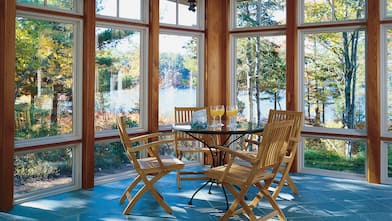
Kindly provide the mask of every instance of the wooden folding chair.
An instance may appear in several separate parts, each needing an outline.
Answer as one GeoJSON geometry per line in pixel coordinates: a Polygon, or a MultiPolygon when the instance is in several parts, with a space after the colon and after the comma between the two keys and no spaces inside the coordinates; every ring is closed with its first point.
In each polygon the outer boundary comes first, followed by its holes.
{"type": "Polygon", "coordinates": [[[262,218],[263,221],[277,215],[282,220],[286,219],[282,211],[268,190],[277,173],[288,146],[293,120],[267,124],[263,133],[263,138],[260,144],[256,155],[252,155],[240,152],[225,147],[217,146],[218,149],[225,152],[231,156],[227,165],[212,168],[205,173],[208,177],[215,180],[219,183],[222,183],[225,188],[228,189],[235,198],[231,205],[224,215],[219,220],[227,220],[236,213],[245,212],[248,217],[252,220],[256,220],[256,216],[253,212],[253,209],[264,195],[274,210],[262,218]],[[245,200],[246,195],[251,186],[257,187],[259,191],[252,201],[248,205],[245,200]],[[251,166],[247,166],[236,162],[235,157],[247,162],[251,166]],[[238,205],[242,208],[237,209],[238,205]]]}
{"type": "MultiPolygon", "coordinates": [[[[175,147],[176,155],[181,161],[185,153],[203,153],[210,154],[210,150],[201,143],[185,133],[174,130],[175,147]]],[[[175,117],[175,124],[191,124],[192,118],[192,114],[196,111],[204,109],[203,107],[175,107],[174,111],[175,117]]],[[[177,170],[177,181],[178,189],[181,189],[181,180],[204,180],[208,179],[204,175],[204,171],[200,170],[193,170],[188,169],[184,170],[177,170]]],[[[205,138],[200,137],[201,140],[205,138]]]]}
{"type": "Polygon", "coordinates": [[[301,112],[292,111],[274,110],[270,110],[268,120],[269,123],[274,122],[285,120],[293,120],[294,122],[290,135],[290,140],[289,145],[287,149],[286,154],[279,169],[280,174],[279,179],[275,179],[273,182],[277,184],[272,195],[274,199],[278,196],[283,186],[289,186],[291,190],[292,190],[294,194],[298,194],[298,189],[289,175],[293,162],[294,162],[298,147],[298,143],[300,142],[301,138],[301,133],[303,117],[303,113],[301,112]]]}
{"type": "MultiPolygon", "coordinates": [[[[288,148],[285,156],[279,169],[280,176],[278,176],[273,182],[275,183],[272,196],[275,200],[284,186],[288,186],[292,190],[294,194],[298,194],[298,189],[293,181],[289,175],[293,162],[294,162],[298,147],[298,143],[300,142],[301,138],[301,133],[303,117],[303,113],[294,111],[270,110],[268,119],[268,123],[277,122],[284,120],[293,120],[294,122],[292,129],[290,133],[290,140],[288,148]]],[[[257,154],[248,147],[252,145],[256,146],[262,139],[263,134],[259,134],[259,136],[248,137],[245,141],[245,149],[251,156],[257,154]],[[253,139],[256,137],[258,139],[253,139]]]]}
{"type": "Polygon", "coordinates": [[[159,194],[154,187],[154,184],[160,179],[173,170],[178,170],[184,167],[184,163],[177,158],[165,157],[159,155],[159,149],[160,145],[173,144],[174,139],[162,139],[163,133],[155,133],[129,138],[124,121],[124,117],[118,117],[117,122],[121,140],[124,148],[138,175],[124,192],[120,199],[120,203],[123,204],[126,198],[129,202],[122,214],[129,214],[137,202],[146,191],[150,191],[152,195],[156,200],[167,212],[171,214],[172,210],[163,199],[162,195],[159,194]],[[132,191],[141,180],[144,184],[133,197],[131,194],[132,191]],[[141,156],[143,151],[147,151],[150,157],[142,158],[141,156]]]}

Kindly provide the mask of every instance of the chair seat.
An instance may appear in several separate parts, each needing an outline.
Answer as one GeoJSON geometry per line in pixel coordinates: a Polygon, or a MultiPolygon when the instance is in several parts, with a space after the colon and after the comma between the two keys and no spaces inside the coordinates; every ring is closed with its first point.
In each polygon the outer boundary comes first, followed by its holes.
{"type": "MultiPolygon", "coordinates": [[[[225,182],[227,182],[231,183],[235,185],[241,186],[247,182],[247,178],[252,169],[252,168],[248,166],[235,163],[230,167],[230,170],[225,178],[225,182]]],[[[212,168],[209,170],[205,172],[206,176],[218,180],[221,178],[224,173],[227,166],[225,164],[224,166],[220,166],[212,168]]],[[[256,175],[251,183],[256,183],[262,180],[270,179],[274,177],[274,174],[268,171],[260,170],[261,171],[257,171],[256,175]]]]}
{"type": "MultiPolygon", "coordinates": [[[[148,173],[152,173],[161,171],[162,168],[161,168],[157,158],[153,157],[146,157],[148,158],[138,159],[138,161],[142,170],[144,170],[148,173]]],[[[176,158],[168,157],[161,157],[161,160],[163,165],[165,169],[171,170],[175,170],[183,168],[185,164],[180,160],[176,158]]]]}

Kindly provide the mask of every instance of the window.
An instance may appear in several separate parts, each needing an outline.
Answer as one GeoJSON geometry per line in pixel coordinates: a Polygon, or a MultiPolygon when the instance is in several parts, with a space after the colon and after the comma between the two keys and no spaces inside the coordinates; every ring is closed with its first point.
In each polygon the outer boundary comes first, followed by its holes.
{"type": "Polygon", "coordinates": [[[320,169],[330,171],[339,172],[343,172],[365,176],[365,172],[366,164],[365,166],[366,158],[366,141],[358,140],[347,140],[330,138],[310,137],[304,137],[304,165],[305,169],[320,169]]]}
{"type": "Polygon", "coordinates": [[[78,32],[79,22],[65,19],[60,20],[54,19],[48,20],[44,18],[39,18],[21,15],[16,18],[16,73],[15,80],[16,84],[15,99],[15,137],[17,144],[23,142],[34,139],[38,142],[51,142],[46,138],[53,137],[61,137],[61,139],[71,139],[76,136],[80,136],[80,127],[77,120],[80,112],[80,107],[79,102],[81,98],[79,88],[75,83],[81,76],[77,73],[81,73],[81,65],[74,61],[81,60],[78,42],[77,40],[80,33],[78,32]]]}
{"type": "Polygon", "coordinates": [[[160,40],[160,59],[159,80],[159,125],[168,125],[174,123],[174,106],[185,106],[189,107],[201,105],[202,103],[202,92],[203,70],[201,61],[203,58],[202,48],[203,44],[203,34],[197,34],[176,32],[174,33],[164,32],[160,34],[159,42],[160,40]]]}
{"type": "Polygon", "coordinates": [[[383,10],[381,12],[384,16],[385,17],[392,17],[392,1],[390,0],[381,0],[381,6],[383,10]]]}
{"type": "Polygon", "coordinates": [[[83,1],[73,0],[25,0],[16,0],[17,4],[24,4],[33,6],[46,8],[53,9],[71,11],[81,11],[83,1]]]}
{"type": "Polygon", "coordinates": [[[185,26],[199,29],[203,29],[203,23],[202,21],[204,17],[203,12],[204,4],[204,0],[196,0],[196,4],[189,3],[188,1],[180,0],[160,0],[160,23],[165,24],[177,26],[185,26]]]}
{"type": "Polygon", "coordinates": [[[381,157],[381,182],[383,183],[392,184],[392,143],[388,141],[386,142],[382,142],[381,157]]]}
{"type": "Polygon", "coordinates": [[[146,74],[146,44],[146,29],[127,27],[117,27],[103,26],[96,29],[97,46],[96,51],[96,75],[95,130],[98,132],[106,132],[111,129],[116,135],[119,132],[113,130],[117,128],[115,119],[118,114],[127,116],[126,122],[129,128],[142,129],[146,128],[146,109],[147,99],[146,82],[145,78],[146,74]]]}
{"type": "Polygon", "coordinates": [[[365,175],[366,144],[365,140],[350,138],[346,139],[330,136],[323,138],[323,134],[337,134],[366,136],[367,121],[366,104],[366,77],[367,35],[365,27],[354,24],[366,20],[366,1],[347,1],[337,0],[333,1],[303,0],[299,9],[303,10],[300,23],[317,23],[318,28],[306,28],[306,26],[300,26],[299,38],[299,82],[300,108],[304,114],[304,126],[303,131],[315,133],[319,133],[318,137],[306,137],[303,146],[303,168],[308,169],[322,169],[321,173],[338,172],[346,172],[356,175],[365,175]],[[338,25],[335,23],[345,23],[345,26],[338,25]]]}
{"type": "Polygon", "coordinates": [[[238,119],[245,121],[255,121],[253,122],[267,121],[268,115],[270,109],[285,109],[286,103],[285,95],[286,89],[286,58],[285,49],[286,39],[284,35],[270,35],[272,36],[242,34],[244,35],[234,35],[234,51],[235,55],[232,62],[236,65],[232,81],[235,82],[232,89],[235,101],[238,107],[239,111],[238,119]]]}
{"type": "Polygon", "coordinates": [[[231,51],[232,55],[231,64],[232,69],[231,78],[231,103],[237,104],[238,110],[238,120],[243,121],[251,121],[260,123],[267,120],[270,109],[286,109],[286,40],[285,31],[283,27],[281,31],[272,30],[269,28],[286,24],[286,0],[269,1],[263,0],[237,0],[235,1],[230,1],[231,13],[231,30],[241,29],[245,30],[236,30],[241,33],[231,33],[231,51]],[[246,29],[253,29],[251,32],[246,29]]]}
{"type": "Polygon", "coordinates": [[[147,20],[148,13],[142,13],[146,11],[148,1],[140,0],[96,0],[96,12],[98,16],[105,16],[117,18],[121,19],[134,20],[138,20],[146,22],[147,20]]]}
{"type": "Polygon", "coordinates": [[[329,1],[321,0],[301,0],[302,5],[303,15],[302,19],[303,23],[309,23],[332,22],[340,22],[345,21],[365,19],[366,17],[366,0],[356,0],[352,1],[340,0],[329,1]]]}
{"type": "Polygon", "coordinates": [[[306,127],[313,127],[312,132],[315,127],[324,128],[330,128],[344,130],[353,130],[364,131],[366,128],[366,99],[365,89],[366,85],[365,78],[365,31],[357,28],[342,30],[324,30],[304,31],[301,39],[303,43],[302,47],[303,83],[301,87],[303,91],[303,108],[306,127]]]}
{"type": "Polygon", "coordinates": [[[392,55],[391,51],[392,45],[392,25],[384,25],[381,32],[382,38],[382,45],[385,45],[385,47],[382,47],[382,64],[381,69],[382,75],[382,79],[381,83],[382,87],[382,100],[381,104],[382,108],[382,118],[383,116],[382,125],[382,130],[384,135],[391,135],[392,129],[392,77],[391,73],[392,67],[392,55]]]}
{"type": "Polygon", "coordinates": [[[130,171],[134,170],[133,166],[128,158],[120,141],[108,141],[106,142],[99,142],[95,144],[95,153],[94,157],[95,169],[95,176],[96,180],[99,179],[106,179],[110,178],[112,180],[116,178],[129,176],[130,171]]]}
{"type": "Polygon", "coordinates": [[[232,17],[232,27],[235,28],[257,28],[257,27],[282,25],[286,24],[286,0],[277,0],[273,1],[267,0],[236,0],[234,1],[230,1],[232,5],[232,10],[234,10],[234,13],[232,17]]]}
{"type": "Polygon", "coordinates": [[[65,147],[59,147],[48,149],[42,149],[38,151],[28,152],[19,152],[15,154],[14,163],[14,197],[17,202],[21,202],[26,198],[33,195],[46,195],[52,192],[60,192],[59,187],[62,187],[63,191],[66,189],[69,190],[80,188],[80,174],[76,165],[80,165],[80,159],[78,159],[76,151],[80,149],[75,146],[67,146],[65,147]]]}

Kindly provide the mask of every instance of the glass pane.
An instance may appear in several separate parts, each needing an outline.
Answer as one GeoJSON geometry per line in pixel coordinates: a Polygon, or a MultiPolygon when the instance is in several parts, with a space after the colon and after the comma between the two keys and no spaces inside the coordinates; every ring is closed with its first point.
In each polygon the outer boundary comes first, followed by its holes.
{"type": "Polygon", "coordinates": [[[102,15],[106,16],[117,17],[117,0],[96,0],[96,11],[97,15],[102,15]]]}
{"type": "Polygon", "coordinates": [[[181,36],[174,35],[160,34],[159,44],[160,56],[160,71],[159,75],[160,79],[159,88],[159,125],[166,125],[174,123],[174,106],[184,106],[191,107],[197,105],[197,91],[199,75],[198,65],[199,61],[198,48],[199,50],[199,41],[197,37],[181,36]]]}
{"type": "Polygon", "coordinates": [[[74,87],[73,74],[75,71],[73,67],[74,52],[74,37],[75,33],[73,24],[61,23],[49,21],[17,17],[16,22],[16,73],[15,80],[16,84],[15,99],[15,139],[18,140],[69,134],[73,131],[73,88],[74,87]]]}
{"type": "Polygon", "coordinates": [[[160,23],[172,24],[176,24],[176,18],[177,10],[176,1],[170,0],[160,0],[160,23]]]}
{"type": "Polygon", "coordinates": [[[116,128],[115,115],[119,113],[128,117],[126,121],[129,128],[140,127],[140,121],[141,87],[140,83],[141,79],[141,43],[140,41],[141,33],[137,31],[106,28],[96,28],[97,41],[96,56],[96,83],[95,106],[95,130],[99,131],[116,128]]]}
{"type": "Polygon", "coordinates": [[[194,8],[194,12],[193,9],[189,7],[191,6],[188,4],[180,3],[179,6],[178,11],[179,9],[179,25],[190,26],[197,26],[197,16],[198,10],[196,5],[194,8]],[[191,9],[193,10],[190,10],[191,9]]]}
{"type": "Polygon", "coordinates": [[[119,11],[119,17],[122,18],[132,19],[141,20],[141,0],[119,0],[119,6],[120,4],[119,11]]]}
{"type": "Polygon", "coordinates": [[[104,143],[99,143],[95,144],[95,154],[94,158],[95,168],[95,178],[104,176],[108,175],[112,175],[117,173],[128,172],[134,169],[133,166],[128,158],[126,153],[120,141],[116,142],[104,143]]]}
{"type": "Polygon", "coordinates": [[[333,22],[340,21],[363,19],[365,18],[366,8],[366,0],[353,0],[349,1],[345,0],[336,0],[332,1],[318,0],[304,0],[304,19],[305,23],[333,22]]]}
{"type": "Polygon", "coordinates": [[[386,65],[386,71],[385,69],[386,77],[386,82],[387,106],[388,110],[387,111],[388,115],[388,119],[384,119],[387,123],[388,131],[391,132],[392,130],[392,49],[392,31],[390,28],[386,33],[386,39],[387,43],[386,48],[385,46],[387,52],[386,65]]]}
{"type": "Polygon", "coordinates": [[[15,2],[25,4],[30,4],[36,6],[47,7],[56,9],[67,10],[74,10],[75,8],[75,4],[74,0],[18,0],[15,2]]]}
{"type": "Polygon", "coordinates": [[[366,150],[366,141],[359,141],[345,140],[335,139],[313,138],[308,137],[304,139],[305,148],[304,146],[304,166],[307,168],[313,168],[353,173],[360,174],[365,174],[366,150]]]}
{"type": "Polygon", "coordinates": [[[245,28],[267,26],[271,26],[282,25],[286,24],[286,0],[273,0],[275,1],[267,0],[236,0],[235,3],[235,26],[238,28],[245,28]]]}
{"type": "Polygon", "coordinates": [[[30,153],[16,153],[14,159],[14,196],[17,198],[25,194],[66,185],[73,184],[74,180],[72,175],[73,173],[73,147],[66,147],[53,150],[30,153]]]}
{"type": "Polygon", "coordinates": [[[141,0],[96,0],[96,11],[97,15],[99,15],[129,19],[141,20],[141,0]]]}
{"type": "Polygon", "coordinates": [[[305,125],[315,127],[334,128],[357,129],[364,130],[366,125],[366,93],[365,88],[366,84],[365,79],[365,44],[366,40],[365,31],[360,31],[355,31],[318,33],[316,34],[306,34],[304,37],[304,88],[304,107],[305,125]]]}
{"type": "Polygon", "coordinates": [[[270,109],[285,109],[286,101],[286,47],[285,49],[286,40],[286,36],[257,36],[253,37],[241,37],[236,39],[236,69],[235,73],[236,95],[236,103],[239,110],[238,119],[242,121],[250,121],[259,122],[267,120],[270,109]]]}
{"type": "Polygon", "coordinates": [[[388,163],[387,161],[388,172],[387,170],[388,177],[392,178],[392,144],[388,144],[388,163]]]}
{"type": "Polygon", "coordinates": [[[386,16],[391,17],[392,15],[392,0],[386,0],[386,16]]]}

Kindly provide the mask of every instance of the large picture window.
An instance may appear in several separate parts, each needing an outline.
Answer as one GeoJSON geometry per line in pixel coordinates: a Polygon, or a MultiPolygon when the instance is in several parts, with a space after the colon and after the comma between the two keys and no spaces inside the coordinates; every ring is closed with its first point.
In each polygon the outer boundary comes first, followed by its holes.
{"type": "Polygon", "coordinates": [[[168,125],[174,123],[174,106],[192,107],[201,104],[203,71],[202,70],[200,61],[203,53],[201,53],[202,41],[202,35],[198,34],[189,34],[179,33],[161,33],[159,38],[160,44],[159,52],[160,50],[159,89],[159,125],[168,125]]]}
{"type": "Polygon", "coordinates": [[[15,140],[20,141],[31,139],[58,136],[69,136],[78,134],[77,129],[76,118],[77,102],[80,98],[77,92],[78,88],[75,84],[75,80],[78,76],[80,66],[75,63],[78,57],[77,52],[77,23],[69,21],[58,21],[20,16],[16,18],[16,71],[15,80],[16,84],[15,99],[15,140]]]}
{"type": "Polygon", "coordinates": [[[286,40],[285,36],[280,35],[266,36],[253,35],[243,36],[239,35],[234,38],[235,55],[232,62],[235,63],[235,71],[233,76],[235,84],[233,88],[235,100],[239,110],[239,119],[245,121],[266,122],[268,115],[270,109],[285,109],[286,103],[285,95],[286,89],[286,52],[285,48],[286,40]]]}
{"type": "Polygon", "coordinates": [[[365,79],[366,75],[365,66],[365,30],[354,28],[349,30],[308,31],[304,32],[302,37],[303,47],[303,82],[302,86],[303,90],[303,106],[305,126],[310,127],[317,127],[338,129],[359,130],[365,130],[366,126],[366,97],[365,90],[366,84],[365,79]]]}
{"type": "Polygon", "coordinates": [[[146,72],[145,63],[145,55],[142,50],[144,47],[145,29],[115,28],[102,26],[96,29],[97,46],[96,51],[96,70],[95,119],[95,129],[97,132],[116,129],[116,115],[123,115],[127,117],[126,121],[128,128],[143,128],[146,123],[145,116],[146,111],[145,108],[147,93],[146,91],[144,73],[146,72]]]}

